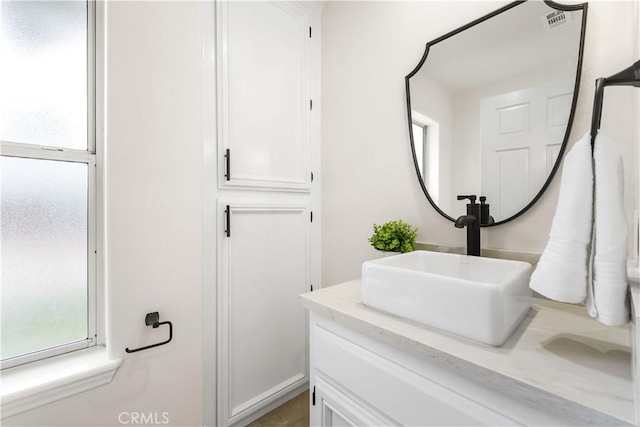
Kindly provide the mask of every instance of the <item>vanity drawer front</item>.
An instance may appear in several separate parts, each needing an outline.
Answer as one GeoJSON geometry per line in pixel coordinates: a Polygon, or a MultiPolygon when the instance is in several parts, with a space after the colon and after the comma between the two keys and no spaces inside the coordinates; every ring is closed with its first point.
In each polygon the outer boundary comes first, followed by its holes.
{"type": "Polygon", "coordinates": [[[314,324],[312,346],[314,367],[316,376],[330,382],[348,396],[358,400],[364,405],[392,420],[394,425],[449,426],[470,426],[474,425],[505,426],[521,425],[514,420],[504,416],[419,373],[408,369],[395,361],[381,355],[320,325],[314,324]]]}

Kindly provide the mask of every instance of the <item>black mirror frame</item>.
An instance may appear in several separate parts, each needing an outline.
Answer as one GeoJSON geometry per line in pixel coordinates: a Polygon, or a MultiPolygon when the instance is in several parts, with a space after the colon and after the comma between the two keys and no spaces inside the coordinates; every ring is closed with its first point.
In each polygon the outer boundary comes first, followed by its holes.
{"type": "MultiPolygon", "coordinates": [[[[556,161],[545,183],[533,199],[517,213],[503,220],[490,224],[480,225],[484,227],[490,227],[500,225],[518,218],[533,206],[542,196],[551,183],[559,167],[566,149],[574,118],[578,99],[582,68],[587,19],[588,3],[583,3],[572,5],[563,5],[550,0],[544,0],[545,4],[557,10],[566,11],[573,11],[582,10],[582,22],[575,82],[571,110],[564,138],[556,161]]],[[[405,78],[406,103],[410,143],[415,168],[420,185],[429,202],[437,212],[450,221],[455,223],[455,218],[448,215],[438,207],[429,194],[421,175],[414,144],[412,129],[412,123],[410,89],[409,79],[417,73],[424,63],[432,46],[472,27],[526,2],[528,0],[519,0],[511,3],[431,41],[426,44],[424,53],[419,63],[405,78]]]]}

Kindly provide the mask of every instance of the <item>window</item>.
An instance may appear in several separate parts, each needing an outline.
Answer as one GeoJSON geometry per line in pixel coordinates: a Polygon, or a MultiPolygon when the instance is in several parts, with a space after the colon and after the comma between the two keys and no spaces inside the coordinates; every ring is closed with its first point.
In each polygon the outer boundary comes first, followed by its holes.
{"type": "Polygon", "coordinates": [[[412,124],[412,129],[415,153],[419,168],[421,176],[426,185],[429,183],[425,174],[425,166],[427,163],[425,156],[428,151],[426,146],[427,142],[427,133],[428,127],[414,121],[412,124]]]}
{"type": "Polygon", "coordinates": [[[1,334],[0,351],[3,369],[93,345],[97,342],[96,311],[96,228],[96,191],[95,84],[94,4],[90,2],[68,1],[2,1],[0,13],[0,92],[2,96],[0,103],[0,282],[1,334]]]}
{"type": "Polygon", "coordinates": [[[412,124],[412,132],[416,157],[421,177],[429,192],[431,199],[437,204],[439,200],[440,186],[439,172],[440,168],[440,126],[438,122],[431,118],[419,112],[411,110],[412,124]]]}

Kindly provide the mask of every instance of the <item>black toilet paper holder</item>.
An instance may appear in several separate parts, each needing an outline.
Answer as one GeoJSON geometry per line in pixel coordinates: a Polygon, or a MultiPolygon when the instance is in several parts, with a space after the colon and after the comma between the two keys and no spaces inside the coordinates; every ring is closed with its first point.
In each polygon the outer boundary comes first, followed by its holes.
{"type": "Polygon", "coordinates": [[[146,346],[141,347],[134,349],[125,348],[126,353],[132,353],[149,349],[167,344],[172,341],[173,334],[173,330],[171,321],[167,321],[159,322],[159,312],[153,312],[151,313],[147,313],[145,317],[145,325],[150,326],[155,329],[162,325],[167,324],[169,327],[169,338],[165,341],[146,346]]]}

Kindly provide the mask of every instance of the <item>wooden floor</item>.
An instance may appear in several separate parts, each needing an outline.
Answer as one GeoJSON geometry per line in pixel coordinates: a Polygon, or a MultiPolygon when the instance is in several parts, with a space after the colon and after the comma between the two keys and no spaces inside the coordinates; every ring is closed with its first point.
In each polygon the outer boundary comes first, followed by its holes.
{"type": "Polygon", "coordinates": [[[303,393],[251,423],[247,427],[309,427],[309,391],[303,393]]]}

